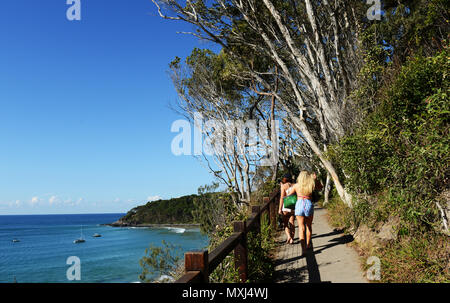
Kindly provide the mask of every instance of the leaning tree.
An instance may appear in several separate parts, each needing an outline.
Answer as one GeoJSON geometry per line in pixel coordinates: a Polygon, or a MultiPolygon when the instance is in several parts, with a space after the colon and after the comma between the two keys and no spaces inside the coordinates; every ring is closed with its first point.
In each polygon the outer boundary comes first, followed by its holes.
{"type": "Polygon", "coordinates": [[[226,53],[242,66],[242,74],[253,81],[255,92],[273,96],[288,118],[286,120],[319,159],[333,181],[342,200],[351,206],[351,198],[347,193],[333,165],[325,155],[327,146],[336,141],[345,134],[346,125],[350,124],[348,110],[351,100],[350,95],[356,84],[361,60],[358,35],[361,25],[358,7],[361,5],[361,1],[263,0],[216,0],[212,1],[192,0],[181,1],[171,0],[153,1],[161,17],[172,20],[180,20],[194,25],[193,35],[219,44],[226,53]],[[269,58],[275,68],[260,71],[248,59],[248,52],[242,52],[243,48],[250,50],[254,55],[269,58]],[[284,86],[283,91],[276,87],[276,81],[268,81],[268,75],[279,80],[284,86]]]}

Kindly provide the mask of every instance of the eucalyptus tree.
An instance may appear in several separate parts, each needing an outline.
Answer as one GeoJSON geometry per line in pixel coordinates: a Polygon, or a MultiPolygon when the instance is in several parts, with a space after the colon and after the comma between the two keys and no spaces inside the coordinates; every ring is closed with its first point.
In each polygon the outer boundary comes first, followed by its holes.
{"type": "MultiPolygon", "coordinates": [[[[261,185],[258,174],[263,171],[267,173],[267,169],[262,169],[262,157],[271,156],[272,180],[275,181],[279,164],[285,170],[292,170],[293,161],[300,158],[307,162],[312,158],[312,154],[300,136],[291,128],[289,118],[279,107],[273,95],[263,91],[253,78],[249,78],[240,64],[224,52],[217,54],[207,49],[202,50],[195,48],[184,63],[177,57],[170,65],[172,72],[172,79],[179,96],[178,110],[188,119],[196,123],[196,118],[206,119],[205,127],[198,125],[202,135],[206,137],[208,143],[214,143],[207,147],[213,150],[205,152],[211,157],[199,155],[212,173],[227,186],[234,196],[236,202],[250,202],[252,191],[261,185]],[[254,134],[247,128],[252,126],[254,121],[254,134]],[[282,124],[275,123],[275,111],[278,119],[282,124]],[[227,141],[232,136],[232,142],[227,141]]],[[[252,65],[253,70],[267,71],[276,70],[267,58],[254,56],[251,52],[247,52],[247,59],[252,65]]],[[[266,81],[274,83],[283,95],[284,83],[270,73],[266,71],[266,81]]],[[[241,54],[247,50],[241,49],[241,54]]]]}
{"type": "Polygon", "coordinates": [[[360,60],[358,34],[361,25],[358,7],[362,5],[360,1],[337,1],[261,0],[244,0],[186,1],[166,0],[160,1],[152,0],[158,8],[160,16],[167,19],[184,21],[194,25],[195,29],[191,34],[219,44],[225,53],[241,64],[245,75],[256,85],[250,86],[255,92],[274,96],[288,117],[288,121],[321,162],[332,178],[339,194],[344,201],[351,205],[350,197],[346,192],[333,165],[324,154],[327,145],[336,141],[344,135],[348,116],[344,114],[348,107],[350,94],[356,83],[360,60]],[[274,76],[275,70],[257,70],[248,59],[248,52],[241,52],[243,48],[251,51],[253,55],[270,58],[271,63],[277,66],[277,77],[286,85],[285,94],[281,94],[275,87],[273,82],[267,81],[268,73],[274,76]],[[315,128],[319,128],[319,136],[316,136],[315,128]]]}
{"type": "MultiPolygon", "coordinates": [[[[254,187],[253,180],[256,174],[257,168],[269,155],[274,161],[271,166],[277,167],[277,160],[274,154],[278,154],[278,134],[272,123],[274,112],[274,100],[262,95],[256,94],[249,88],[250,84],[245,76],[239,77],[242,68],[224,52],[216,54],[209,50],[194,49],[183,64],[178,57],[171,63],[172,79],[179,96],[179,109],[190,121],[206,120],[203,125],[197,125],[197,130],[206,138],[205,150],[198,154],[217,178],[221,180],[235,196],[235,202],[250,203],[251,193],[254,187]]],[[[265,62],[257,62],[253,63],[263,66],[265,62]]]]}

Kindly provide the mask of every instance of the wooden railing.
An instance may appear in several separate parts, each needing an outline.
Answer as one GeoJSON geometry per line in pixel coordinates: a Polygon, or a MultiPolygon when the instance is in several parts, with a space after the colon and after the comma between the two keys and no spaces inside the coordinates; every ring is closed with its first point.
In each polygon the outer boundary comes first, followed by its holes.
{"type": "Polygon", "coordinates": [[[233,226],[234,230],[233,234],[230,236],[211,252],[206,251],[196,252],[189,252],[185,253],[185,274],[174,283],[192,283],[196,282],[205,283],[209,283],[209,274],[214,271],[230,252],[234,251],[235,266],[239,274],[240,282],[246,282],[248,274],[248,267],[247,234],[249,231],[260,233],[261,219],[262,215],[267,214],[269,224],[275,229],[277,225],[277,215],[280,196],[279,188],[269,197],[264,197],[262,206],[252,206],[252,212],[250,217],[245,221],[234,222],[233,226]]]}

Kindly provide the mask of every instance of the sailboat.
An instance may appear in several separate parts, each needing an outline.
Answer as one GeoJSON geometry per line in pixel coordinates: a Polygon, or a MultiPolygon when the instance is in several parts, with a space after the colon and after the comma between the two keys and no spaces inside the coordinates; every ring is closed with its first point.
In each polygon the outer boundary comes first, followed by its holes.
{"type": "Polygon", "coordinates": [[[80,238],[77,239],[72,242],[76,244],[79,243],[84,243],[85,241],[84,236],[83,238],[82,227],[81,225],[81,234],[80,238]]]}

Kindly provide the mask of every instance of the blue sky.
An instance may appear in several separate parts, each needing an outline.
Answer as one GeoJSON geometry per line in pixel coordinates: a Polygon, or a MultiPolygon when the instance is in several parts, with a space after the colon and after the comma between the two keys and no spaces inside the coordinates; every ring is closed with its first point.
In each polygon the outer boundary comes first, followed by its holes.
{"type": "Polygon", "coordinates": [[[152,197],[169,198],[196,192],[200,185],[210,183],[213,179],[206,169],[195,159],[189,156],[174,156],[171,152],[171,142],[176,134],[170,132],[171,123],[180,118],[167,105],[176,100],[176,94],[168,74],[168,64],[175,56],[186,57],[194,47],[209,47],[193,37],[175,32],[192,30],[189,25],[161,19],[150,0],[82,0],[81,21],[67,21],[66,11],[69,7],[64,0],[2,0],[0,7],[0,214],[91,213],[124,212],[152,197]]]}

